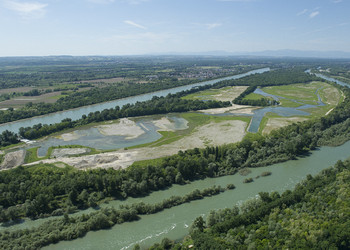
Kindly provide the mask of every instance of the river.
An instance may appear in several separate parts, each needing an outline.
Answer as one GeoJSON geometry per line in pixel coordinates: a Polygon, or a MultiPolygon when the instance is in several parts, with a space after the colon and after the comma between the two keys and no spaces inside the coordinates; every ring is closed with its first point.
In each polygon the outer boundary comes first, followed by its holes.
{"type": "MultiPolygon", "coordinates": [[[[247,176],[234,175],[215,178],[208,178],[204,180],[196,181],[184,186],[176,185],[166,190],[155,192],[149,196],[144,198],[126,200],[130,203],[143,200],[146,203],[155,203],[160,201],[173,195],[183,195],[188,193],[197,188],[202,189],[215,185],[220,185],[223,187],[232,182],[236,187],[236,189],[227,191],[219,195],[208,198],[202,200],[198,200],[165,210],[157,214],[141,216],[141,220],[117,225],[110,229],[90,232],[85,237],[70,241],[63,241],[57,244],[50,245],[43,249],[85,249],[132,249],[135,244],[140,244],[141,247],[148,247],[153,244],[160,241],[165,237],[172,239],[179,239],[185,236],[188,232],[189,227],[195,218],[201,215],[208,215],[211,210],[220,209],[233,206],[239,204],[243,201],[256,196],[260,192],[264,191],[268,192],[275,191],[282,192],[288,189],[292,189],[297,183],[304,179],[307,174],[315,175],[324,169],[334,164],[339,160],[344,160],[350,156],[350,141],[343,145],[338,147],[324,147],[312,152],[311,156],[300,158],[297,160],[276,164],[266,167],[251,169],[252,173],[247,176]],[[248,184],[242,184],[245,178],[258,176],[265,171],[271,171],[273,175],[266,177],[261,177],[248,184]]],[[[103,206],[119,206],[120,201],[114,201],[109,204],[103,206]]]]}
{"type": "Polygon", "coordinates": [[[268,68],[263,68],[261,69],[253,70],[246,73],[236,75],[197,83],[179,87],[158,91],[140,95],[129,97],[108,102],[101,103],[93,105],[86,106],[74,109],[31,118],[14,122],[4,124],[0,125],[0,133],[7,130],[17,133],[20,127],[30,127],[34,125],[39,123],[46,124],[51,124],[61,122],[63,119],[68,118],[75,120],[80,119],[83,114],[87,115],[91,112],[101,111],[105,109],[116,108],[114,107],[118,106],[122,107],[123,105],[150,100],[155,96],[161,97],[170,94],[174,94],[179,92],[188,90],[194,87],[202,86],[216,83],[225,80],[238,79],[250,75],[265,72],[271,70],[268,68]]]}

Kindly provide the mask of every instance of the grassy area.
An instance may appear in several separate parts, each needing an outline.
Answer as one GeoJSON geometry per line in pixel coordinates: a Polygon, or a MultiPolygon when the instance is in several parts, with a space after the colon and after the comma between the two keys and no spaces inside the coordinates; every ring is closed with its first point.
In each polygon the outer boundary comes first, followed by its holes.
{"type": "Polygon", "coordinates": [[[267,115],[266,115],[262,118],[258,131],[258,133],[262,134],[264,129],[265,129],[266,125],[267,125],[268,119],[267,115]]]}
{"type": "MultiPolygon", "coordinates": [[[[317,92],[325,105],[303,110],[310,113],[310,115],[301,117],[299,118],[313,118],[323,116],[330,110],[343,101],[343,96],[340,90],[333,86],[323,82],[313,82],[309,84],[297,84],[281,86],[266,87],[262,89],[264,92],[286,98],[288,99],[280,99],[280,105],[283,107],[290,107],[294,108],[299,107],[305,104],[317,105],[318,101],[317,92]],[[296,101],[300,103],[294,102],[296,101]]],[[[278,118],[282,119],[285,118],[284,122],[287,124],[293,122],[289,119],[291,118],[279,116],[273,113],[267,113],[262,120],[259,129],[259,133],[262,133],[268,124],[268,119],[278,118]]],[[[258,99],[262,96],[254,93],[247,96],[247,98],[254,99],[258,99]]],[[[298,116],[293,116],[296,118],[298,116]]]]}
{"type": "Polygon", "coordinates": [[[149,165],[154,166],[159,166],[162,162],[163,164],[163,160],[167,157],[162,157],[160,158],[153,159],[138,161],[133,163],[130,167],[145,167],[149,165]]]}
{"type": "Polygon", "coordinates": [[[101,153],[102,151],[89,147],[84,146],[80,145],[63,145],[65,146],[60,146],[50,147],[47,152],[45,156],[39,158],[37,152],[39,147],[31,148],[27,149],[26,157],[25,159],[25,163],[30,163],[46,159],[49,159],[54,149],[71,148],[88,148],[92,151],[82,154],[75,155],[73,156],[89,155],[101,153]]]}
{"type": "Polygon", "coordinates": [[[37,151],[39,147],[33,147],[35,148],[31,148],[27,149],[27,151],[26,156],[24,161],[25,163],[29,163],[49,158],[47,156],[43,157],[38,157],[37,152],[37,151]]]}
{"type": "Polygon", "coordinates": [[[60,94],[61,95],[57,95],[49,97],[48,99],[53,99],[57,100],[61,98],[65,97],[68,95],[64,95],[60,94]]]}
{"type": "Polygon", "coordinates": [[[317,94],[316,93],[317,89],[318,89],[331,86],[327,84],[322,82],[311,82],[313,83],[305,84],[298,84],[286,85],[280,86],[266,87],[262,89],[266,93],[282,97],[289,99],[292,99],[301,102],[305,104],[317,104],[318,100],[317,94]]]}
{"type": "Polygon", "coordinates": [[[199,100],[215,100],[214,95],[216,95],[220,94],[223,90],[226,90],[232,87],[224,87],[226,88],[218,89],[210,89],[206,90],[191,94],[187,95],[183,97],[182,98],[182,99],[199,100]]]}
{"type": "Polygon", "coordinates": [[[288,107],[295,108],[299,107],[303,105],[302,103],[298,103],[290,100],[288,99],[280,99],[280,105],[283,107],[288,107]]]}
{"type": "Polygon", "coordinates": [[[218,89],[209,89],[198,92],[182,97],[183,99],[198,100],[208,100],[227,101],[231,101],[235,99],[237,97],[248,87],[246,86],[236,86],[232,87],[228,86],[230,87],[225,87],[218,89]]]}

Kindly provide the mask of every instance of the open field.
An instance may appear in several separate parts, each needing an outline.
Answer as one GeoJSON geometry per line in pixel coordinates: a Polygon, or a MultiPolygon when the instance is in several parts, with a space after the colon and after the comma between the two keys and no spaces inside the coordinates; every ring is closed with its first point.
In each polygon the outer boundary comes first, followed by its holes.
{"type": "Polygon", "coordinates": [[[289,99],[280,99],[282,107],[291,107],[293,108],[301,106],[305,104],[317,104],[318,100],[316,90],[322,101],[326,105],[307,109],[303,109],[311,114],[309,117],[280,117],[273,113],[267,113],[261,122],[259,131],[265,134],[269,134],[272,130],[292,124],[294,122],[301,122],[313,117],[318,117],[326,115],[330,113],[338,103],[342,102],[344,97],[340,90],[326,83],[320,82],[313,82],[310,84],[298,84],[283,86],[266,87],[262,89],[264,92],[275,95],[282,96],[289,99]]]}
{"type": "Polygon", "coordinates": [[[308,118],[298,117],[285,117],[281,118],[268,118],[267,121],[266,126],[265,124],[262,133],[264,134],[268,134],[273,130],[286,126],[290,125],[294,123],[301,122],[308,120],[308,118]]]}
{"type": "MultiPolygon", "coordinates": [[[[62,94],[62,92],[68,92],[66,91],[53,91],[55,92],[46,93],[41,95],[35,96],[17,96],[8,100],[7,100],[0,102],[0,109],[6,109],[11,107],[13,108],[17,108],[22,107],[31,102],[34,103],[54,103],[60,98],[65,96],[67,96],[62,94]]],[[[35,88],[29,87],[23,87],[19,88],[11,89],[6,89],[0,90],[0,92],[8,94],[9,93],[17,92],[18,93],[22,93],[27,92],[34,89],[35,88]]],[[[91,88],[92,87],[83,87],[85,88],[80,88],[77,90],[78,92],[85,91],[91,88]]],[[[48,89],[53,89],[51,88],[39,88],[43,90],[48,89]]]]}
{"type": "Polygon", "coordinates": [[[45,102],[43,103],[55,103],[61,96],[62,98],[61,92],[53,92],[45,94],[38,96],[22,96],[16,97],[12,99],[1,102],[0,103],[0,108],[7,108],[12,107],[14,108],[26,106],[25,105],[30,102],[35,103],[45,102]]]}
{"type": "Polygon", "coordinates": [[[338,103],[340,94],[339,90],[332,86],[328,84],[321,82],[313,82],[309,84],[298,84],[286,85],[280,86],[266,87],[262,89],[266,93],[282,97],[287,99],[280,99],[281,106],[288,107],[294,106],[297,104],[292,104],[291,100],[295,100],[304,104],[309,104],[313,105],[317,104],[318,100],[316,92],[317,90],[322,99],[326,104],[328,99],[329,100],[328,96],[334,99],[337,92],[338,96],[335,100],[336,103],[338,103]],[[324,96],[327,99],[323,99],[324,96]]]}
{"type": "Polygon", "coordinates": [[[27,91],[33,90],[33,87],[19,87],[15,88],[10,88],[4,89],[0,89],[0,94],[7,94],[15,92],[18,93],[29,92],[27,91]]]}
{"type": "Polygon", "coordinates": [[[247,89],[247,86],[236,86],[232,87],[226,87],[218,89],[209,89],[185,96],[184,99],[189,99],[208,100],[227,101],[231,101],[237,97],[246,89],[247,89]]]}

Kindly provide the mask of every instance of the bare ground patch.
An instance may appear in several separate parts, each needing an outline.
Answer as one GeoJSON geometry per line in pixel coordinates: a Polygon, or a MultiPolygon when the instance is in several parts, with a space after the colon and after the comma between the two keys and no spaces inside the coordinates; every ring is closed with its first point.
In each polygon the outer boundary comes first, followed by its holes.
{"type": "Polygon", "coordinates": [[[26,151],[24,150],[17,150],[19,151],[10,152],[6,154],[2,163],[0,166],[0,169],[3,170],[9,169],[22,165],[24,162],[26,154],[26,151]]]}
{"type": "MultiPolygon", "coordinates": [[[[152,121],[155,126],[159,128],[158,132],[159,131],[175,131],[175,124],[171,120],[166,117],[162,117],[161,119],[155,120],[152,121]]],[[[188,128],[188,121],[186,121],[184,125],[184,129],[188,128]]]]}
{"type": "Polygon", "coordinates": [[[224,113],[241,114],[248,114],[252,115],[253,114],[253,110],[257,109],[257,107],[255,107],[244,105],[240,105],[232,104],[232,106],[224,108],[218,108],[212,109],[200,110],[198,111],[203,113],[210,114],[220,114],[224,113]]]}
{"type": "Polygon", "coordinates": [[[229,121],[225,121],[218,123],[212,123],[198,127],[192,134],[172,143],[153,148],[151,147],[147,147],[138,149],[130,150],[130,153],[136,153],[132,158],[133,162],[129,162],[132,164],[135,161],[145,160],[158,158],[175,154],[181,150],[183,151],[188,149],[197,148],[202,148],[208,146],[213,146],[237,142],[242,140],[245,134],[246,122],[241,121],[237,120],[233,120],[229,121]]]}
{"type": "Polygon", "coordinates": [[[52,163],[61,162],[72,166],[79,169],[102,168],[111,168],[118,169],[125,168],[131,165],[136,161],[152,159],[168,156],[175,154],[180,150],[185,150],[198,147],[198,148],[202,148],[206,146],[212,145],[212,146],[241,141],[245,134],[246,122],[235,120],[230,120],[217,123],[212,123],[198,127],[192,134],[172,143],[156,147],[147,147],[130,150],[126,150],[122,149],[114,152],[105,153],[76,157],[59,157],[55,159],[49,159],[31,163],[26,165],[33,165],[41,162],[44,163],[52,163]]]}
{"type": "Polygon", "coordinates": [[[263,134],[269,134],[272,130],[277,129],[282,127],[287,126],[293,123],[300,122],[304,122],[302,121],[308,120],[308,118],[296,117],[291,117],[289,118],[269,118],[267,123],[263,131],[263,134]]]}
{"type": "Polygon", "coordinates": [[[136,124],[135,122],[129,119],[125,118],[119,120],[119,123],[107,125],[100,125],[96,127],[102,135],[115,135],[126,136],[126,139],[134,139],[145,133],[143,129],[137,125],[136,124]]]}
{"type": "Polygon", "coordinates": [[[53,150],[51,154],[51,157],[62,157],[76,155],[88,153],[92,150],[88,148],[57,148],[53,150]]]}
{"type": "Polygon", "coordinates": [[[65,141],[70,141],[75,140],[80,138],[81,136],[76,133],[75,132],[74,130],[73,132],[61,134],[62,135],[55,136],[56,138],[61,139],[65,141]]]}
{"type": "Polygon", "coordinates": [[[235,86],[228,89],[223,89],[220,94],[214,95],[212,96],[214,100],[221,101],[230,101],[230,102],[236,98],[249,87],[247,86],[235,86]]]}

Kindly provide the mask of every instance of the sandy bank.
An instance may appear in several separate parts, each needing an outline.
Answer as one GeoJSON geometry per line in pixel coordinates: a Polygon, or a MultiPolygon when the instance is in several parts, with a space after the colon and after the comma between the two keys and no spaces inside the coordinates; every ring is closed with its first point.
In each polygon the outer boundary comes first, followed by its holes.
{"type": "Polygon", "coordinates": [[[129,152],[125,151],[126,152],[114,152],[83,156],[75,157],[58,157],[55,159],[48,159],[35,162],[29,164],[25,164],[25,166],[34,165],[40,163],[48,163],[53,164],[59,162],[61,162],[82,170],[86,169],[101,168],[109,168],[120,169],[125,168],[131,165],[133,161],[132,158],[137,153],[133,152],[129,152]]]}
{"type": "Polygon", "coordinates": [[[26,154],[26,151],[24,150],[17,150],[19,151],[10,152],[6,154],[2,163],[0,166],[0,169],[3,170],[13,168],[22,165],[24,162],[26,154]]]}
{"type": "Polygon", "coordinates": [[[88,148],[57,148],[53,150],[51,154],[51,157],[60,157],[76,155],[88,153],[92,150],[88,148]]]}
{"type": "Polygon", "coordinates": [[[199,127],[190,135],[172,143],[156,147],[150,147],[128,150],[121,149],[117,151],[113,152],[91,155],[75,157],[58,157],[55,159],[49,159],[27,164],[25,165],[33,165],[41,162],[44,163],[51,163],[62,162],[77,168],[78,169],[103,168],[111,168],[118,169],[125,168],[131,165],[136,161],[152,159],[176,154],[180,149],[182,151],[193,148],[202,148],[208,146],[212,146],[241,141],[245,134],[246,122],[236,120],[226,121],[218,123],[213,122],[199,127]]]}
{"type": "Polygon", "coordinates": [[[153,147],[148,147],[131,150],[128,152],[132,154],[130,165],[135,161],[153,159],[161,157],[168,156],[178,153],[179,150],[186,151],[184,150],[195,148],[203,148],[207,146],[213,146],[237,142],[242,140],[245,134],[246,122],[241,121],[237,120],[238,121],[226,121],[218,123],[212,123],[198,127],[192,134],[172,143],[152,148],[153,147]]]}
{"type": "Polygon", "coordinates": [[[100,133],[104,135],[113,135],[126,136],[125,140],[126,139],[134,139],[145,133],[144,130],[133,121],[129,119],[125,118],[119,119],[119,123],[112,124],[106,125],[102,125],[96,126],[100,133]]]}
{"type": "Polygon", "coordinates": [[[296,117],[292,117],[288,118],[269,118],[265,127],[263,131],[263,134],[268,134],[273,130],[286,126],[287,126],[293,123],[302,122],[308,120],[308,118],[296,117]]]}
{"type": "MultiPolygon", "coordinates": [[[[159,131],[174,131],[178,129],[175,129],[175,123],[166,117],[162,117],[162,118],[157,120],[153,120],[152,122],[155,126],[159,128],[159,131]]],[[[188,128],[188,121],[185,121],[185,125],[184,123],[183,128],[184,129],[188,128]]]]}
{"type": "Polygon", "coordinates": [[[75,132],[70,132],[72,133],[65,133],[58,136],[56,136],[56,138],[61,139],[65,141],[70,141],[80,139],[78,138],[82,137],[75,132]]]}
{"type": "Polygon", "coordinates": [[[257,109],[257,107],[255,107],[244,105],[239,105],[233,104],[232,106],[224,108],[218,108],[212,109],[200,110],[198,111],[203,113],[210,114],[221,114],[225,113],[240,114],[252,115],[253,114],[253,110],[257,109]]]}

